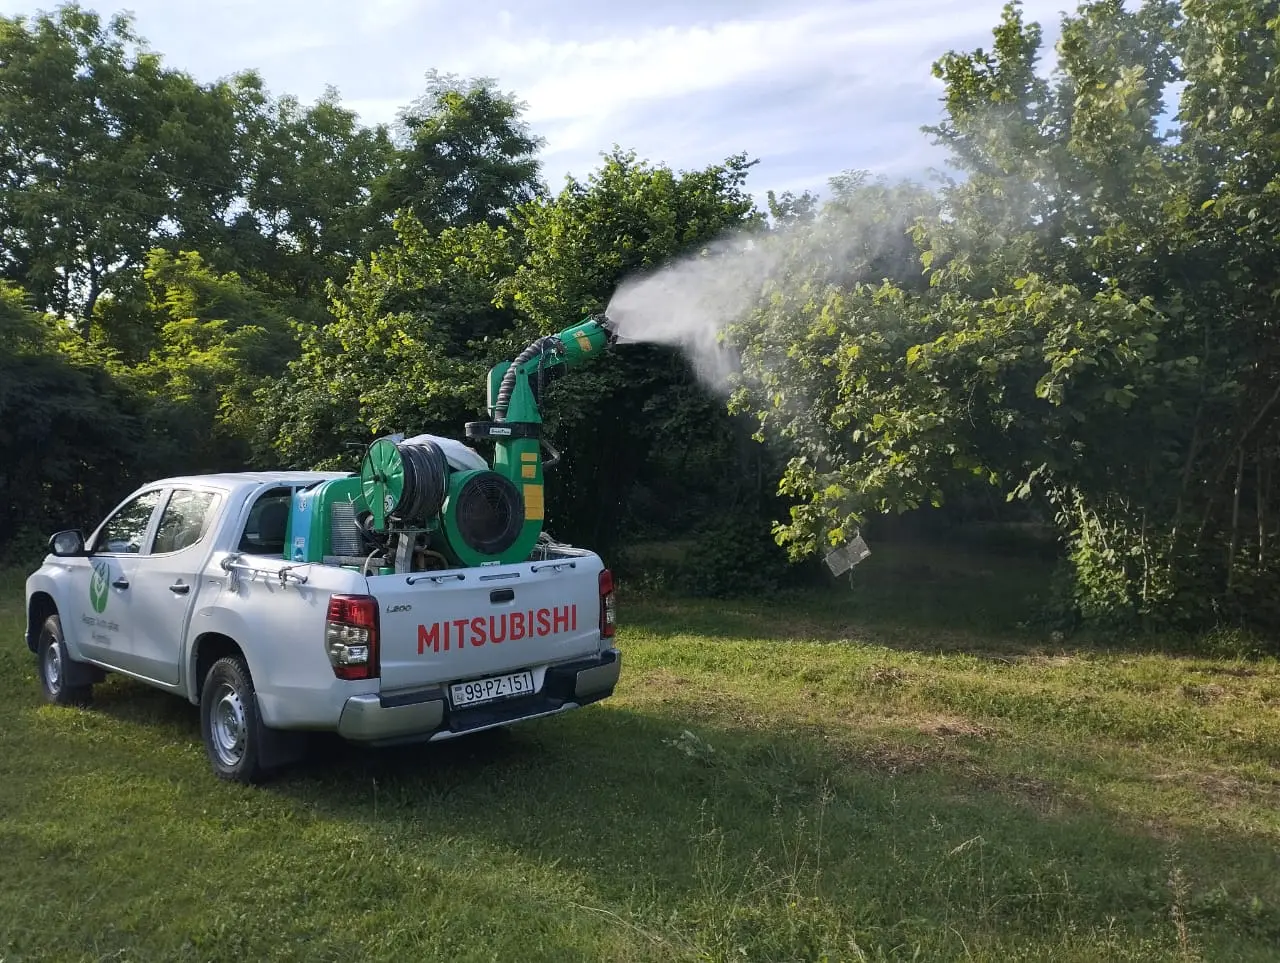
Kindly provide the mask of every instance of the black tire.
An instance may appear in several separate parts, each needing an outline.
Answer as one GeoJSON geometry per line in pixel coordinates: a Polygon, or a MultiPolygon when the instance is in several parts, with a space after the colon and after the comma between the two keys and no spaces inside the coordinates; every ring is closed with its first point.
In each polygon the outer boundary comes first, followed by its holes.
{"type": "Polygon", "coordinates": [[[206,675],[200,698],[201,731],[209,759],[215,774],[223,780],[245,784],[258,783],[266,777],[267,769],[262,765],[263,729],[257,706],[254,686],[247,666],[241,657],[229,656],[217,660],[206,675]]]}
{"type": "Polygon", "coordinates": [[[41,628],[37,646],[37,669],[46,702],[64,706],[83,706],[88,704],[92,697],[92,684],[69,685],[67,681],[68,674],[79,675],[74,670],[80,666],[70,658],[65,643],[59,615],[53,614],[46,619],[41,628]]]}

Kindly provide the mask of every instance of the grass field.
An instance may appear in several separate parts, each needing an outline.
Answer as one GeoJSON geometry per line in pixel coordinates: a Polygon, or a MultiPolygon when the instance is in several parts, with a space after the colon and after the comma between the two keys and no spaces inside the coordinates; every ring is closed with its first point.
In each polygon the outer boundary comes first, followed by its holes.
{"type": "Polygon", "coordinates": [[[1017,627],[1040,573],[1026,564],[880,552],[857,569],[854,582],[778,600],[723,605],[620,594],[624,677],[615,699],[580,712],[437,746],[364,753],[327,740],[301,768],[257,790],[217,784],[204,759],[193,706],[125,680],[110,680],[87,711],[42,706],[32,662],[21,641],[21,577],[0,582],[0,960],[625,960],[1276,960],[1280,949],[1280,668],[1275,661],[1217,661],[1063,643],[1017,627]]]}

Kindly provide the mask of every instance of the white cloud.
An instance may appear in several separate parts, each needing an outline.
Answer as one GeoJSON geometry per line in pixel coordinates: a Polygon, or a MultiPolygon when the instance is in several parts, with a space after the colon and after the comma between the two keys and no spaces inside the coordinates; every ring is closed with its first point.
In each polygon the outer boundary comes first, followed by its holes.
{"type": "MultiPolygon", "coordinates": [[[[930,0],[876,0],[872,2],[813,7],[795,5],[777,16],[722,21],[708,26],[657,26],[630,34],[622,33],[586,40],[521,37],[518,23],[511,36],[485,40],[457,54],[454,61],[461,71],[498,74],[508,86],[514,84],[530,106],[529,118],[536,122],[608,115],[634,102],[701,96],[761,78],[823,76],[858,83],[869,93],[880,83],[900,81],[903,60],[926,64],[959,36],[977,35],[993,26],[990,3],[930,0]]],[[[921,84],[929,82],[927,70],[920,77],[921,84]]]]}
{"type": "MultiPolygon", "coordinates": [[[[918,126],[937,120],[939,90],[928,65],[946,50],[988,46],[1004,0],[651,0],[618,8],[585,0],[525,0],[517,5],[498,0],[363,0],[357,6],[337,0],[82,0],[106,16],[124,7],[137,11],[137,28],[170,63],[206,80],[252,66],[260,69],[271,89],[311,100],[332,83],[366,122],[392,122],[398,109],[420,94],[427,69],[493,77],[529,104],[528,121],[546,140],[546,178],[555,187],[567,171],[583,178],[614,143],[675,167],[701,166],[742,150],[764,160],[752,175],[753,190],[781,184],[821,187],[829,173],[857,166],[890,172],[917,170],[938,160],[918,126]]],[[[1053,0],[1025,0],[1025,17],[1042,21],[1049,43],[1056,34],[1058,8],[1074,5],[1053,0]]],[[[31,13],[52,5],[52,0],[0,0],[0,11],[31,13]]]]}
{"type": "Polygon", "coordinates": [[[343,4],[340,9],[345,16],[354,16],[360,30],[365,33],[395,30],[423,14],[445,18],[451,12],[446,4],[432,0],[359,0],[358,4],[343,4]]]}
{"type": "MultiPolygon", "coordinates": [[[[488,31],[450,54],[446,70],[493,76],[528,103],[528,121],[549,140],[545,156],[549,180],[555,185],[565,171],[585,174],[614,142],[634,148],[643,156],[681,166],[700,166],[741,150],[765,159],[753,180],[766,181],[772,173],[820,189],[830,172],[859,166],[889,173],[920,170],[940,159],[918,128],[937,119],[939,87],[928,68],[945,50],[990,44],[990,31],[999,18],[1001,0],[863,0],[839,3],[779,3],[766,14],[690,24],[664,23],[638,29],[601,28],[581,36],[557,23],[543,27],[515,20],[508,31],[488,31]],[[795,157],[771,171],[771,156],[809,152],[807,183],[795,157]],[[794,90],[794,101],[786,106],[764,103],[780,87],[794,90]]],[[[1029,0],[1027,17],[1040,17],[1050,38],[1055,31],[1057,4],[1029,0]]]]}

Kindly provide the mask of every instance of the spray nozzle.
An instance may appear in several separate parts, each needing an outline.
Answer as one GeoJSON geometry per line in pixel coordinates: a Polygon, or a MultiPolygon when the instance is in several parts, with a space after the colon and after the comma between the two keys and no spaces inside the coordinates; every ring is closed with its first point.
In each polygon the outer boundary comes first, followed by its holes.
{"type": "Polygon", "coordinates": [[[618,337],[616,323],[609,318],[603,311],[589,316],[586,321],[593,322],[606,332],[607,336],[606,345],[612,345],[617,341],[618,337]]]}

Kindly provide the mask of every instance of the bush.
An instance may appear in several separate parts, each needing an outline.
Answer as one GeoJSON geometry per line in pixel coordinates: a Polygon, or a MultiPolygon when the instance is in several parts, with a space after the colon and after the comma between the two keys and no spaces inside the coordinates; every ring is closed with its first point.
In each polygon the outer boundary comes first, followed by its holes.
{"type": "Polygon", "coordinates": [[[713,515],[695,530],[691,547],[676,566],[673,580],[679,593],[699,597],[724,598],[761,594],[775,591],[788,581],[793,572],[783,549],[776,544],[767,526],[756,513],[744,511],[713,515]]]}
{"type": "Polygon", "coordinates": [[[48,540],[52,532],[42,532],[33,527],[27,526],[5,534],[0,540],[0,568],[14,568],[24,572],[28,572],[37,568],[48,549],[48,540]]]}

